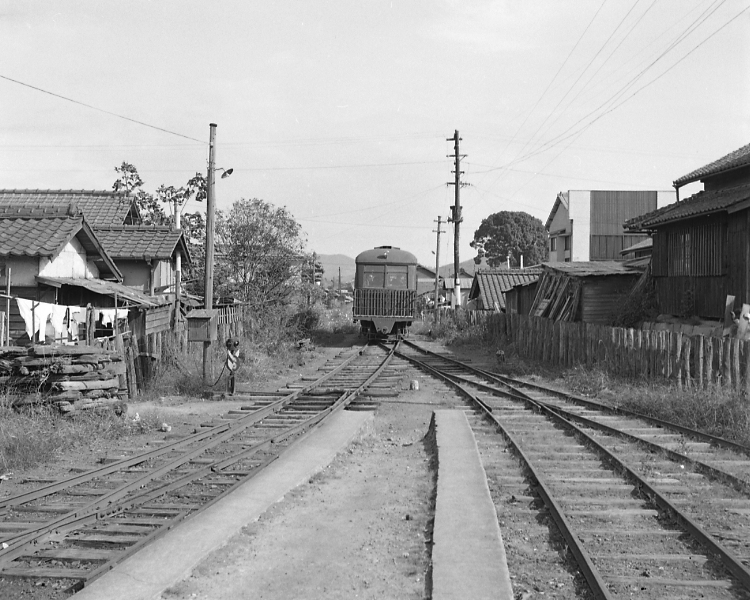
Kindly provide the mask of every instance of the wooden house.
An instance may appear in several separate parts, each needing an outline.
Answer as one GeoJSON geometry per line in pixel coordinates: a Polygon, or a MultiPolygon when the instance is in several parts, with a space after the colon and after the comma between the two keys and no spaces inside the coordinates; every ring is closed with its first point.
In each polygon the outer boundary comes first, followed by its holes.
{"type": "Polygon", "coordinates": [[[644,232],[623,231],[623,222],[649,212],[674,201],[675,195],[673,191],[635,191],[571,190],[558,194],[545,226],[549,234],[549,262],[571,262],[613,260],[621,260],[621,250],[649,238],[644,232]]]}
{"type": "Polygon", "coordinates": [[[652,233],[653,239],[651,267],[660,313],[676,315],[695,315],[707,318],[723,318],[727,296],[734,296],[735,310],[750,302],[750,145],[747,145],[674,181],[678,202],[626,222],[625,227],[631,231],[652,233]],[[699,181],[703,183],[705,189],[683,200],[679,200],[679,190],[682,186],[699,181]]]}
{"type": "Polygon", "coordinates": [[[642,270],[629,267],[618,261],[598,261],[594,262],[543,263],[535,297],[529,314],[558,321],[579,321],[602,324],[610,324],[623,304],[625,299],[642,274],[642,270]]]}
{"type": "Polygon", "coordinates": [[[0,205],[0,260],[2,264],[0,284],[4,292],[10,292],[4,303],[0,302],[0,309],[9,314],[10,339],[17,344],[29,340],[26,323],[19,310],[17,298],[53,305],[95,306],[104,308],[115,307],[115,298],[119,295],[121,305],[142,301],[122,284],[122,274],[78,209],[75,205],[30,206],[13,207],[0,205]]]}
{"type": "Polygon", "coordinates": [[[98,227],[95,231],[109,255],[114,259],[124,278],[124,285],[134,288],[153,297],[157,292],[174,292],[175,272],[179,265],[186,266],[190,264],[190,254],[182,231],[165,227],[147,226],[112,225],[98,227]]]}
{"type": "Polygon", "coordinates": [[[541,269],[537,268],[520,269],[515,267],[510,269],[480,270],[475,273],[470,290],[468,298],[475,310],[498,311],[506,311],[506,293],[515,286],[536,281],[541,273],[541,269]]]}
{"type": "Polygon", "coordinates": [[[524,315],[529,315],[535,299],[538,286],[538,278],[527,282],[516,284],[505,292],[506,312],[524,315]]]}

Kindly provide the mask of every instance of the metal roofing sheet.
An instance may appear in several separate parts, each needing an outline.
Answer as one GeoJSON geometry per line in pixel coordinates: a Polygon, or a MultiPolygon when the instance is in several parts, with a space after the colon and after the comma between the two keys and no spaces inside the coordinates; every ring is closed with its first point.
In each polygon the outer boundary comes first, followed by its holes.
{"type": "Polygon", "coordinates": [[[536,269],[506,269],[493,271],[478,271],[475,275],[475,282],[470,293],[470,298],[481,297],[483,307],[490,310],[496,306],[501,309],[505,309],[505,292],[515,286],[538,280],[542,270],[536,269]]]}
{"type": "Polygon", "coordinates": [[[703,179],[710,176],[714,175],[740,167],[750,165],[750,143],[720,158],[681,177],[673,182],[674,185],[678,186],[703,179]]]}
{"type": "Polygon", "coordinates": [[[113,296],[118,293],[118,297],[136,305],[143,306],[155,306],[159,304],[156,300],[134,289],[115,282],[98,279],[71,278],[55,277],[37,276],[37,280],[41,283],[58,287],[62,285],[68,285],[82,287],[97,294],[113,296]]]}
{"type": "Polygon", "coordinates": [[[133,197],[120,192],[89,190],[50,190],[28,189],[5,189],[0,191],[0,205],[28,205],[32,207],[43,205],[50,207],[57,205],[67,206],[72,203],[77,205],[90,225],[96,227],[102,225],[120,225],[124,223],[133,203],[133,197]]]}

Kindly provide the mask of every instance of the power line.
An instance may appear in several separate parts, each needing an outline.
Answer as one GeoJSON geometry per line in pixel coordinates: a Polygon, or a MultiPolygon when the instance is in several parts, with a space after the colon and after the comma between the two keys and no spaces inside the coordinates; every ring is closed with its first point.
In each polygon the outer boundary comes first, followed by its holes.
{"type": "Polygon", "coordinates": [[[79,105],[131,122],[153,129],[166,133],[201,143],[205,145],[203,141],[172,131],[159,127],[100,108],[49,91],[11,78],[0,74],[0,78],[17,84],[72,103],[79,105]]]}

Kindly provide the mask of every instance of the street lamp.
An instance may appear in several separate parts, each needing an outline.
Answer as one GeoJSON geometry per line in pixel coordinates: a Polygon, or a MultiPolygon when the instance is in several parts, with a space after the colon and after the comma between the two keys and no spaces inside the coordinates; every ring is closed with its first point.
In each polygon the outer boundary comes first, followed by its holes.
{"type": "MultiPolygon", "coordinates": [[[[209,159],[206,192],[207,204],[206,215],[206,240],[205,263],[204,296],[204,309],[213,310],[213,278],[214,256],[214,232],[215,210],[215,174],[217,170],[223,171],[221,178],[223,179],[231,175],[234,169],[215,168],[215,150],[216,124],[210,123],[209,159]]],[[[204,341],[203,354],[203,378],[205,384],[209,384],[212,377],[210,354],[211,341],[204,341]]]]}

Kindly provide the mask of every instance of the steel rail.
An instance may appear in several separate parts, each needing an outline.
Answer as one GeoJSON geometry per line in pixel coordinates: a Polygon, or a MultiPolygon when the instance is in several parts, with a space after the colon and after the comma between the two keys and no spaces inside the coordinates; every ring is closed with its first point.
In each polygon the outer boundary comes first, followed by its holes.
{"type": "MultiPolygon", "coordinates": [[[[535,483],[543,500],[574,557],[592,592],[596,598],[604,600],[615,600],[609,592],[606,584],[590,556],[577,537],[559,505],[554,499],[530,460],[514,437],[502,424],[493,413],[491,407],[462,385],[452,379],[452,377],[429,365],[405,354],[399,352],[398,355],[453,386],[480,408],[486,417],[490,419],[508,441],[523,463],[525,468],[535,483]]],[[[534,405],[533,399],[528,403],[534,405]]]]}
{"type": "Polygon", "coordinates": [[[728,440],[724,438],[696,430],[668,421],[660,419],[632,410],[611,406],[564,391],[539,384],[520,380],[474,367],[452,358],[434,353],[410,341],[404,341],[407,345],[421,352],[446,361],[503,384],[509,382],[561,397],[568,401],[615,414],[637,418],[644,420],[667,429],[672,429],[696,439],[739,452],[750,455],[750,447],[728,440]]]}
{"type": "Polygon", "coordinates": [[[364,345],[332,370],[310,384],[283,397],[267,406],[251,412],[232,423],[217,425],[155,449],[132,457],[125,458],[102,467],[97,468],[57,482],[50,483],[28,492],[0,500],[0,510],[34,500],[118,471],[158,457],[192,443],[215,435],[221,432],[232,428],[235,424],[258,414],[276,412],[299,397],[320,386],[360,356],[368,345],[364,345]]]}
{"type": "MultiPolygon", "coordinates": [[[[343,409],[376,379],[389,364],[395,351],[395,346],[371,375],[355,389],[345,391],[327,408],[282,432],[273,435],[232,456],[198,468],[178,479],[154,490],[148,490],[138,495],[124,498],[129,492],[139,488],[149,481],[181,465],[214,446],[231,438],[292,402],[298,397],[316,388],[344,369],[365,351],[366,345],[331,371],[311,384],[262,409],[253,412],[231,423],[223,424],[212,429],[218,436],[189,453],[133,481],[90,503],[37,528],[26,530],[8,540],[13,544],[0,554],[0,565],[6,565],[15,559],[24,556],[24,549],[31,543],[38,543],[53,531],[57,533],[76,529],[86,524],[115,516],[194,482],[213,472],[217,473],[259,451],[267,449],[306,429],[311,431],[322,423],[333,412],[343,409]]],[[[197,509],[178,515],[127,550],[119,552],[117,557],[86,576],[85,581],[91,581],[119,562],[174,526],[174,518],[180,521],[198,514],[230,493],[281,455],[286,449],[282,448],[280,452],[258,465],[247,475],[197,509]]],[[[80,576],[72,574],[70,578],[80,580],[80,576]]],[[[124,462],[132,462],[136,456],[124,462]]],[[[208,436],[202,432],[200,438],[208,436]]],[[[138,462],[144,462],[142,456],[138,462]]]]}
{"type": "MultiPolygon", "coordinates": [[[[625,474],[627,479],[633,484],[640,495],[663,511],[668,514],[711,552],[719,556],[725,567],[750,591],[750,571],[740,559],[674,505],[662,494],[605,447],[561,414],[558,408],[541,402],[524,394],[524,402],[537,406],[540,411],[573,430],[580,439],[597,451],[599,455],[625,474]]],[[[481,406],[487,405],[459,383],[453,380],[456,376],[444,373],[444,378],[481,406]]],[[[434,372],[438,370],[400,352],[399,355],[434,372]]],[[[494,415],[487,413],[494,423],[505,430],[494,415]]],[[[528,466],[533,469],[530,462],[526,461],[528,466]]],[[[523,393],[513,389],[518,395],[523,393]]],[[[450,361],[461,365],[459,361],[450,361]]]]}

